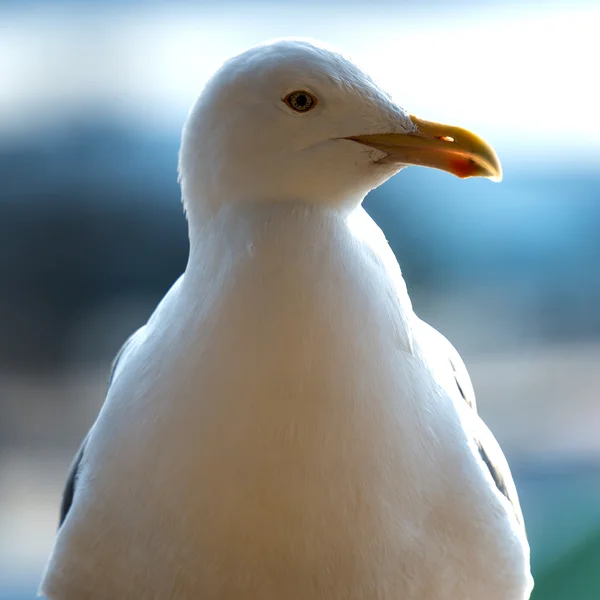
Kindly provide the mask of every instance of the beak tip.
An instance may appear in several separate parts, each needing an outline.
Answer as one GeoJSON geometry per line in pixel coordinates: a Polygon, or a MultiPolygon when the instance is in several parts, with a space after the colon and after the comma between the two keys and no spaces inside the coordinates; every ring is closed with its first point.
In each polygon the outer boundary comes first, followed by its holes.
{"type": "Polygon", "coordinates": [[[502,182],[503,178],[503,170],[500,161],[494,152],[495,162],[493,166],[492,172],[489,178],[492,182],[498,183],[502,182]]]}

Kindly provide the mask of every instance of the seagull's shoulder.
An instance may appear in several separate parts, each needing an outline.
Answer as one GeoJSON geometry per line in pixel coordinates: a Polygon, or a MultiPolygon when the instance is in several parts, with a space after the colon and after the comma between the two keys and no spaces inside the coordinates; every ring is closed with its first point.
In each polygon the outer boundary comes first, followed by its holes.
{"type": "MultiPolygon", "coordinates": [[[[121,371],[128,369],[138,350],[147,340],[150,332],[156,332],[156,328],[169,327],[169,321],[168,314],[176,308],[179,297],[183,277],[180,277],[170,289],[157,307],[147,324],[136,330],[121,346],[112,362],[108,376],[107,395],[109,395],[116,378],[121,371]]],[[[73,504],[78,480],[84,464],[92,433],[94,428],[92,427],[85,436],[69,468],[62,498],[59,517],[59,530],[65,520],[73,504]]]]}
{"type": "Polygon", "coordinates": [[[477,413],[477,407],[475,394],[471,379],[461,356],[447,338],[433,327],[420,319],[416,319],[415,334],[421,338],[428,352],[433,354],[436,366],[445,372],[444,382],[452,382],[448,391],[460,410],[464,408],[465,403],[472,414],[469,420],[472,438],[481,459],[481,466],[488,470],[493,482],[500,493],[508,500],[518,522],[523,524],[523,518],[516,489],[508,463],[496,439],[484,422],[477,413]]]}
{"type": "MultiPolygon", "coordinates": [[[[73,501],[78,477],[84,457],[91,430],[86,435],[70,465],[61,502],[59,522],[59,529],[63,523],[72,505],[73,501]]],[[[127,354],[145,334],[146,326],[143,326],[131,335],[120,348],[115,357],[112,363],[108,378],[108,389],[111,386],[117,370],[121,365],[124,358],[127,354]]]]}

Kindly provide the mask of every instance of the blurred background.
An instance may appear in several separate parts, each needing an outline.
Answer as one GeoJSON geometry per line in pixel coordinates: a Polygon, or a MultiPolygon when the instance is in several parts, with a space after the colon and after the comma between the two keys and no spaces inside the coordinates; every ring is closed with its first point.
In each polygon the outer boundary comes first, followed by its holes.
{"type": "Polygon", "coordinates": [[[229,56],[266,39],[285,36],[313,37],[341,47],[374,75],[405,108],[422,117],[468,127],[493,143],[503,161],[505,178],[501,185],[479,180],[460,181],[441,173],[412,167],[367,197],[366,207],[385,232],[400,261],[417,313],[443,332],[461,352],[472,375],[481,412],[502,445],[513,467],[531,541],[536,600],[600,598],[600,131],[597,59],[600,55],[600,3],[442,0],[344,1],[149,2],[0,1],[0,600],[33,600],[55,533],[61,492],[69,462],[103,402],[110,360],[126,337],[146,320],[159,299],[184,269],[188,245],[176,174],[179,134],[188,109],[210,74],[229,56]]]}

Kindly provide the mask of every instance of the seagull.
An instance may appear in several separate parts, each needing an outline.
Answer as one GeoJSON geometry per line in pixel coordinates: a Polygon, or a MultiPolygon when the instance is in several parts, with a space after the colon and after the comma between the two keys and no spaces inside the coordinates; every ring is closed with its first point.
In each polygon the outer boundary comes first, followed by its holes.
{"type": "Polygon", "coordinates": [[[144,326],[127,341],[114,364],[106,400],[73,463],[64,494],[58,533],[39,591],[51,600],[251,600],[524,600],[532,590],[527,537],[515,485],[498,444],[477,413],[473,389],[464,364],[448,340],[415,316],[398,263],[384,236],[360,205],[366,194],[410,164],[440,169],[463,178],[477,176],[500,180],[503,172],[494,150],[480,138],[464,129],[423,120],[408,113],[346,56],[314,41],[283,39],[252,48],[226,61],[206,84],[184,124],[178,168],[191,241],[187,267],[144,326]]]}

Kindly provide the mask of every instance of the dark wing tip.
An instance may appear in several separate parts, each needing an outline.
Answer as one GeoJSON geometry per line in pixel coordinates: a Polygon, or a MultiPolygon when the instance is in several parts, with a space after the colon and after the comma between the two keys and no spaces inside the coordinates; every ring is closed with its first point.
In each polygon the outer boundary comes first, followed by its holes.
{"type": "MultiPolygon", "coordinates": [[[[472,386],[467,387],[464,383],[461,386],[461,373],[456,367],[453,361],[449,358],[449,362],[453,371],[456,384],[459,391],[462,397],[467,403],[471,408],[476,409],[476,401],[474,393],[469,390],[472,390],[472,386]]],[[[466,374],[466,370],[463,366],[463,368],[466,374]]],[[[463,375],[467,377],[469,375],[463,375]]]]}
{"type": "Polygon", "coordinates": [[[517,521],[522,522],[520,514],[520,506],[518,500],[511,492],[501,471],[490,458],[480,440],[476,440],[480,456],[487,467],[492,477],[497,488],[507,499],[512,504],[517,521]]]}
{"type": "Polygon", "coordinates": [[[89,432],[86,436],[70,466],[65,487],[63,493],[60,510],[59,527],[59,530],[62,525],[68,513],[73,502],[77,478],[79,474],[80,465],[82,460],[89,435],[89,432]]]}

